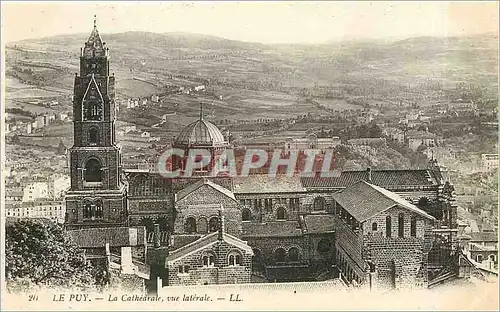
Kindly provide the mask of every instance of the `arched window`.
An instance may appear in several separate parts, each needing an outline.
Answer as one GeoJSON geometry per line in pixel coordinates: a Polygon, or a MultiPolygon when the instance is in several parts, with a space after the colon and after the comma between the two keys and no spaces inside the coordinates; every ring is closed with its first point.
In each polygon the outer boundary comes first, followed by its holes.
{"type": "Polygon", "coordinates": [[[91,216],[91,203],[85,203],[83,210],[83,218],[86,219],[90,218],[91,216]]]}
{"type": "Polygon", "coordinates": [[[196,221],[194,217],[188,217],[185,222],[185,232],[189,234],[192,233],[196,233],[196,221]]]}
{"type": "Polygon", "coordinates": [[[285,220],[286,211],[285,210],[283,207],[279,207],[277,210],[277,220],[285,220]]]}
{"type": "Polygon", "coordinates": [[[214,232],[218,230],[219,228],[219,221],[218,217],[213,217],[209,219],[208,231],[210,232],[214,232]]]}
{"type": "Polygon", "coordinates": [[[401,212],[398,216],[398,237],[403,238],[404,236],[404,214],[402,213],[401,212]]]}
{"type": "Polygon", "coordinates": [[[375,222],[373,222],[372,225],[372,231],[377,231],[378,227],[378,224],[375,222]]]}
{"type": "Polygon", "coordinates": [[[89,131],[89,141],[91,145],[97,145],[99,142],[99,133],[97,128],[91,128],[89,131]]]}
{"type": "Polygon", "coordinates": [[[331,248],[331,242],[325,239],[321,239],[318,243],[317,248],[318,252],[323,253],[329,252],[331,248]]]}
{"type": "Polygon", "coordinates": [[[202,256],[202,263],[204,267],[211,267],[215,265],[215,255],[212,253],[207,253],[202,256]]]}
{"type": "Polygon", "coordinates": [[[285,262],[286,256],[286,252],[283,248],[279,248],[275,250],[275,258],[276,262],[285,262]]]}
{"type": "Polygon", "coordinates": [[[417,220],[415,216],[412,216],[411,218],[410,233],[411,237],[416,237],[417,227],[417,220]]]}
{"type": "Polygon", "coordinates": [[[479,254],[478,256],[477,254],[477,262],[481,263],[483,260],[483,256],[479,254]]]}
{"type": "Polygon", "coordinates": [[[390,239],[392,232],[392,226],[391,228],[392,224],[391,223],[392,221],[390,216],[387,216],[386,219],[386,237],[389,237],[390,239]]]}
{"type": "Polygon", "coordinates": [[[298,262],[299,260],[299,249],[297,247],[293,247],[289,249],[288,254],[288,258],[290,262],[298,262]]]}
{"type": "Polygon", "coordinates": [[[313,210],[316,211],[324,211],[326,206],[326,203],[324,198],[322,197],[316,197],[313,204],[313,210]]]}
{"type": "Polygon", "coordinates": [[[251,213],[249,209],[244,208],[242,211],[242,221],[250,221],[251,213]]]}
{"type": "Polygon", "coordinates": [[[83,218],[92,220],[101,219],[103,218],[103,203],[101,199],[96,199],[98,200],[93,200],[87,201],[84,203],[83,212],[83,218]]]}
{"type": "Polygon", "coordinates": [[[100,120],[101,118],[101,111],[102,113],[101,103],[97,102],[91,102],[86,105],[85,115],[85,119],[88,120],[100,120]]]}
{"type": "Polygon", "coordinates": [[[496,262],[496,256],[494,254],[490,254],[492,255],[489,255],[490,260],[494,262],[496,262]]]}
{"type": "Polygon", "coordinates": [[[101,165],[99,161],[99,160],[93,158],[93,159],[88,160],[85,167],[85,181],[88,182],[101,182],[102,180],[101,165]]]}
{"type": "Polygon", "coordinates": [[[235,251],[231,251],[229,254],[228,259],[228,264],[231,266],[241,265],[242,261],[242,259],[241,254],[235,251]]]}
{"type": "Polygon", "coordinates": [[[429,201],[427,197],[422,197],[418,200],[418,204],[416,204],[420,207],[418,208],[422,208],[428,205],[429,203],[429,201]]]}
{"type": "Polygon", "coordinates": [[[201,233],[207,233],[208,231],[208,223],[206,218],[202,217],[198,219],[198,232],[201,233]]]}

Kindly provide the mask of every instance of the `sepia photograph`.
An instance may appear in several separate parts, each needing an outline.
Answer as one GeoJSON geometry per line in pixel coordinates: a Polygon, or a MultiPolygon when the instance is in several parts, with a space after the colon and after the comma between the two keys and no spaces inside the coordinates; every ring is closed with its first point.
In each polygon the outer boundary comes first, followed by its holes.
{"type": "Polygon", "coordinates": [[[302,310],[498,310],[498,207],[499,1],[161,1],[5,1],[1,3],[2,32],[1,149],[1,282],[3,310],[213,310],[302,310]]]}

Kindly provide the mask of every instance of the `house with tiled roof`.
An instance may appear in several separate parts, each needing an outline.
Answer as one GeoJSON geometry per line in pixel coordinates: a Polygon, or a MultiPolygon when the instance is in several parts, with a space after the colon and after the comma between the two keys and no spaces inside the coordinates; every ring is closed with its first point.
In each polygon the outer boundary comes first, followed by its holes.
{"type": "Polygon", "coordinates": [[[335,200],[334,215],[336,262],[341,275],[347,280],[366,284],[392,288],[418,284],[427,285],[427,262],[426,255],[429,250],[430,243],[426,241],[432,232],[434,217],[405,200],[396,194],[373,184],[364,181],[360,181],[333,195],[335,200]]]}
{"type": "Polygon", "coordinates": [[[412,130],[405,133],[405,140],[409,148],[415,151],[422,146],[425,147],[433,147],[438,146],[443,140],[436,135],[427,131],[422,131],[412,130]]]}

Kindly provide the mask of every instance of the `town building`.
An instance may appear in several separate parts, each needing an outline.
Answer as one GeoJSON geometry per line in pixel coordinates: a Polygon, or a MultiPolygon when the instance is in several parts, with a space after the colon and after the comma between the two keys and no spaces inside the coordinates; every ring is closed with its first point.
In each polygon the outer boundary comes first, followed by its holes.
{"type": "Polygon", "coordinates": [[[432,147],[439,146],[442,140],[436,135],[432,133],[425,131],[415,131],[413,130],[406,132],[405,137],[408,146],[411,150],[415,151],[421,147],[432,147]]]}
{"type": "Polygon", "coordinates": [[[5,214],[7,217],[20,218],[42,218],[49,219],[55,222],[60,223],[65,223],[65,215],[66,211],[65,206],[65,202],[62,200],[58,200],[40,199],[34,201],[19,203],[21,204],[7,205],[5,207],[5,214]]]}
{"type": "Polygon", "coordinates": [[[400,129],[396,128],[388,127],[382,130],[383,134],[389,138],[393,140],[399,142],[397,143],[403,144],[405,139],[404,131],[400,129]]]}
{"type": "Polygon", "coordinates": [[[499,165],[499,159],[498,154],[481,154],[481,169],[485,171],[489,171],[494,169],[498,169],[499,165]]]}
{"type": "Polygon", "coordinates": [[[70,187],[70,180],[68,176],[61,175],[59,176],[54,175],[48,179],[42,181],[38,181],[32,182],[26,185],[23,190],[23,197],[22,201],[27,202],[34,201],[40,199],[57,199],[62,198],[65,193],[70,187]]]}
{"type": "Polygon", "coordinates": [[[23,197],[22,201],[25,202],[33,201],[39,199],[46,199],[50,198],[49,188],[49,184],[46,182],[34,182],[25,186],[23,190],[23,197]]]}
{"type": "Polygon", "coordinates": [[[285,152],[292,150],[304,150],[309,149],[316,150],[322,152],[326,151],[328,149],[332,149],[337,146],[341,144],[341,141],[339,137],[335,136],[328,138],[320,138],[315,134],[311,134],[305,138],[287,138],[285,144],[285,152]]]}
{"type": "Polygon", "coordinates": [[[357,138],[355,139],[349,139],[347,142],[348,145],[354,145],[373,146],[382,146],[386,144],[386,138],[357,138]]]}

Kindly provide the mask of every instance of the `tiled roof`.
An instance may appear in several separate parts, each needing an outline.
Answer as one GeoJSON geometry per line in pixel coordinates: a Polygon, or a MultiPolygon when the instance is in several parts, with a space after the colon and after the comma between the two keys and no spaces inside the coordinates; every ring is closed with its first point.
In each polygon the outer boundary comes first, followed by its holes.
{"type": "Polygon", "coordinates": [[[473,243],[472,242],[469,246],[470,250],[473,251],[494,251],[498,252],[498,248],[494,246],[486,246],[480,245],[473,243]]]}
{"type": "Polygon", "coordinates": [[[207,185],[227,196],[234,200],[236,200],[234,194],[229,190],[209,180],[205,179],[202,179],[198,181],[187,186],[181,190],[177,193],[177,201],[178,201],[184,198],[199,188],[204,185],[207,185]]]}
{"type": "Polygon", "coordinates": [[[406,201],[398,195],[394,193],[364,181],[361,181],[337,193],[333,193],[334,200],[338,203],[352,215],[357,221],[362,222],[392,207],[397,206],[407,209],[424,217],[433,220],[434,218],[414,205],[406,201]]]}
{"type": "Polygon", "coordinates": [[[291,193],[304,192],[307,190],[302,185],[300,178],[296,176],[290,177],[286,175],[279,174],[275,177],[271,177],[267,174],[254,174],[247,177],[240,177],[233,180],[234,193],[239,194],[264,193],[291,193]]]}
{"type": "MultiPolygon", "coordinates": [[[[385,188],[389,188],[392,186],[430,186],[438,184],[427,169],[420,169],[416,170],[371,170],[371,183],[385,188]]],[[[306,189],[315,188],[344,188],[354,184],[359,181],[363,180],[368,181],[368,172],[365,170],[358,170],[356,171],[343,171],[339,177],[305,177],[301,178],[302,184],[306,189]]]]}
{"type": "Polygon", "coordinates": [[[333,219],[334,218],[332,215],[324,214],[320,214],[316,215],[308,215],[304,216],[305,228],[307,233],[325,233],[330,232],[334,230],[333,219]]]}
{"type": "Polygon", "coordinates": [[[406,137],[410,139],[419,139],[423,138],[425,139],[430,138],[434,138],[438,137],[434,134],[429,132],[421,131],[409,131],[406,133],[406,137]]]}
{"type": "Polygon", "coordinates": [[[23,190],[12,190],[6,189],[5,191],[6,197],[22,197],[23,195],[23,190]]]}
{"type": "Polygon", "coordinates": [[[471,242],[498,242],[498,236],[496,233],[492,232],[474,232],[470,233],[471,238],[471,242]]]}
{"type": "Polygon", "coordinates": [[[242,222],[243,237],[293,237],[302,235],[299,223],[296,221],[276,221],[263,223],[242,222]]]}
{"type": "MultiPolygon", "coordinates": [[[[178,260],[183,257],[187,256],[193,253],[211,246],[218,242],[218,232],[214,232],[209,234],[208,234],[193,242],[169,253],[167,257],[167,263],[178,260]]],[[[223,241],[245,251],[245,253],[253,255],[252,249],[246,242],[226,233],[223,233],[223,241]]]]}
{"type": "Polygon", "coordinates": [[[73,230],[66,231],[75,244],[82,248],[98,248],[105,247],[106,243],[109,243],[110,247],[140,246],[145,244],[145,227],[113,227],[111,228],[92,228],[73,230]]]}

